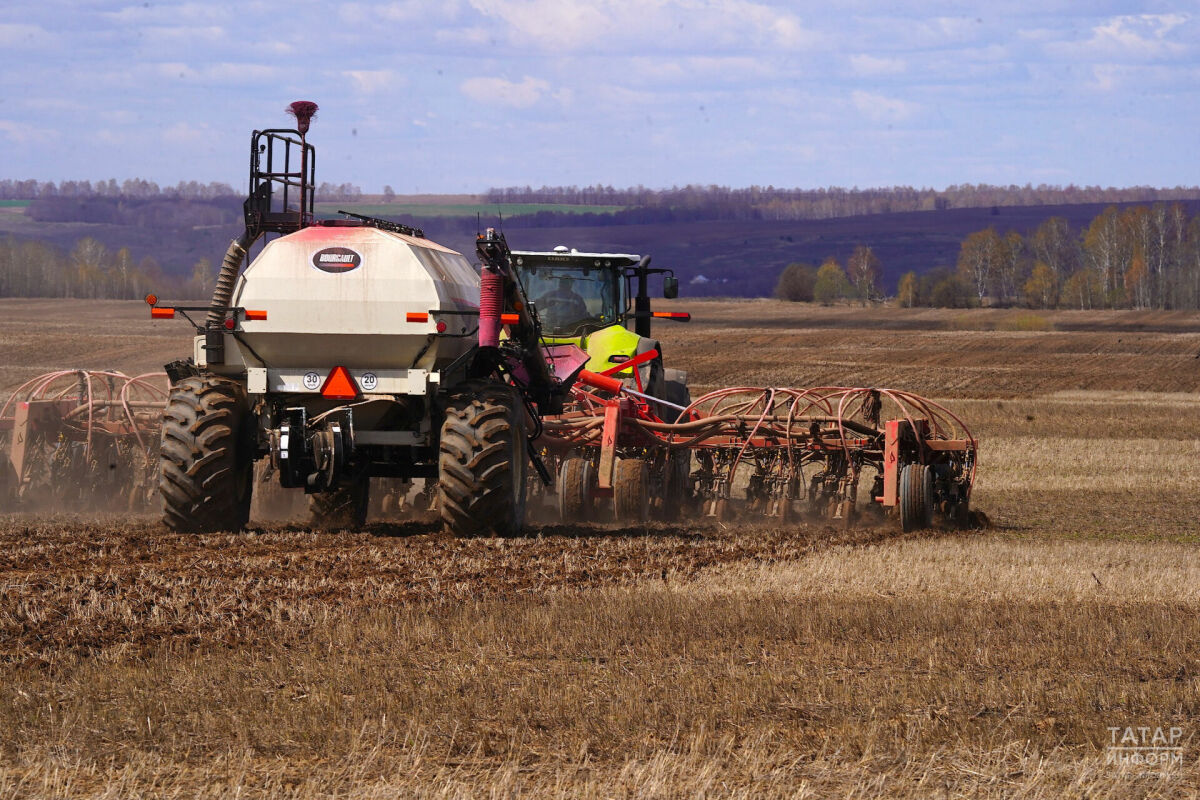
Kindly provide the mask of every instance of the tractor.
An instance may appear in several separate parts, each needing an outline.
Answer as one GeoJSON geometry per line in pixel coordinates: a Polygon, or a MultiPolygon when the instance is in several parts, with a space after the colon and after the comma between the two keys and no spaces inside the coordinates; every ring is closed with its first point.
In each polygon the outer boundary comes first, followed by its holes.
{"type": "Polygon", "coordinates": [[[513,267],[541,321],[543,339],[550,344],[575,344],[590,356],[585,369],[599,373],[653,351],[659,355],[641,364],[615,374],[631,384],[640,383],[646,394],[678,406],[690,403],[686,371],[664,367],[661,346],[652,336],[651,319],[660,319],[684,322],[691,320],[687,312],[651,312],[648,284],[649,275],[663,274],[663,296],[671,300],[678,296],[679,284],[671,269],[650,269],[650,257],[626,254],[586,253],[559,246],[549,252],[512,250],[513,267]]]}
{"type": "MultiPolygon", "coordinates": [[[[657,417],[672,423],[691,402],[686,371],[664,367],[661,344],[652,337],[651,320],[691,321],[688,312],[652,311],[648,287],[650,275],[662,275],[663,296],[669,300],[678,297],[679,283],[672,270],[650,268],[650,257],[631,254],[582,252],[561,245],[550,251],[511,251],[514,272],[541,319],[543,341],[557,345],[576,345],[588,354],[587,374],[606,374],[620,380],[628,390],[641,395],[657,417]]],[[[617,521],[639,523],[652,514],[665,520],[677,517],[691,502],[691,454],[681,450],[656,454],[636,446],[623,449],[611,491],[614,515],[617,521]]],[[[558,473],[553,498],[560,519],[566,522],[608,516],[597,512],[598,499],[609,496],[596,483],[599,457],[596,447],[573,450],[542,446],[540,454],[558,473]]]]}

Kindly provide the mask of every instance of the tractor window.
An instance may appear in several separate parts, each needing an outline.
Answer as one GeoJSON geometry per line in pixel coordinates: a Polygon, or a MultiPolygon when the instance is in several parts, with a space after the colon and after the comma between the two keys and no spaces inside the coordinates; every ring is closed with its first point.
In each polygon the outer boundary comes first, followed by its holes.
{"type": "Polygon", "coordinates": [[[534,303],[547,335],[565,337],[582,335],[618,321],[620,309],[615,277],[610,271],[572,269],[560,267],[544,266],[536,269],[522,269],[522,276],[528,296],[534,303]]]}

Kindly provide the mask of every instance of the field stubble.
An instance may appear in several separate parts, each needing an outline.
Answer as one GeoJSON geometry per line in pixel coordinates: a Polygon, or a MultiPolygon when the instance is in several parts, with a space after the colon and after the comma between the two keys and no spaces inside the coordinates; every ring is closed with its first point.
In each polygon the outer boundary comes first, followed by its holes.
{"type": "MultiPolygon", "coordinates": [[[[299,525],[266,524],[243,536],[172,536],[151,521],[77,516],[0,518],[0,796],[460,796],[527,794],[542,796],[1195,796],[1200,692],[1200,581],[1195,556],[1197,316],[1047,315],[1048,330],[1014,330],[1002,312],[960,313],[709,302],[695,304],[693,327],[660,327],[668,354],[700,384],[891,385],[945,399],[971,422],[983,445],[976,503],[995,520],[991,530],[906,537],[889,525],[843,532],[811,524],[783,530],[750,522],[647,527],[543,525],[513,540],[453,540],[422,523],[376,524],[363,533],[312,532],[299,525]],[[1161,771],[1104,764],[1109,726],[1181,726],[1187,733],[1183,766],[1161,771]]],[[[110,366],[140,371],[170,348],[156,331],[130,324],[132,342],[90,363],[86,312],[52,325],[51,366],[110,366]]],[[[5,316],[0,321],[0,377],[23,378],[35,356],[5,316]]],[[[94,313],[139,316],[131,304],[94,313]]]]}

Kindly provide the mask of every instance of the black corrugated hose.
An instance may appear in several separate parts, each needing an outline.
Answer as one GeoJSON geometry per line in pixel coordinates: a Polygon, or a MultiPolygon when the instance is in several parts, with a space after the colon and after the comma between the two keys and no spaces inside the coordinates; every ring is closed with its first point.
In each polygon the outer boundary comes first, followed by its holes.
{"type": "Polygon", "coordinates": [[[206,321],[208,327],[220,326],[224,323],[232,298],[240,268],[250,246],[257,237],[247,228],[240,237],[231,241],[223,260],[216,282],[206,321]]]}

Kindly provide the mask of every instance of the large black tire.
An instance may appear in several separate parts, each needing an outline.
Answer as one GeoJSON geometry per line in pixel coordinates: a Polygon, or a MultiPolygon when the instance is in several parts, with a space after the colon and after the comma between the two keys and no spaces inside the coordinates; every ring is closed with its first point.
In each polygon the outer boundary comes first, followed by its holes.
{"type": "Polygon", "coordinates": [[[471,381],[452,397],[447,405],[440,435],[438,506],[446,531],[457,536],[475,536],[489,533],[506,536],[518,534],[524,524],[528,458],[526,434],[526,410],[521,398],[511,386],[491,381],[471,381]]]}
{"type": "Polygon", "coordinates": [[[204,375],[184,378],[171,387],[164,415],[160,452],[159,492],[162,498],[164,523],[174,531],[195,533],[242,530],[248,522],[253,486],[253,424],[241,385],[217,376],[204,375]]]}
{"type": "Polygon", "coordinates": [[[370,502],[370,479],[362,476],[346,486],[342,486],[323,492],[309,495],[310,522],[313,527],[327,530],[336,529],[359,530],[366,524],[370,502]]]}
{"type": "Polygon", "coordinates": [[[569,523],[590,521],[594,512],[594,490],[596,482],[595,469],[591,461],[586,458],[575,456],[564,460],[559,472],[557,489],[559,517],[561,521],[569,523]]]}
{"type": "Polygon", "coordinates": [[[642,458],[617,459],[614,472],[613,490],[615,518],[618,522],[628,524],[642,524],[649,518],[650,502],[649,481],[650,473],[648,463],[642,458]]]}
{"type": "Polygon", "coordinates": [[[901,470],[899,488],[900,512],[902,529],[906,532],[932,527],[934,509],[933,496],[933,472],[927,465],[913,463],[907,465],[901,470]]]}

